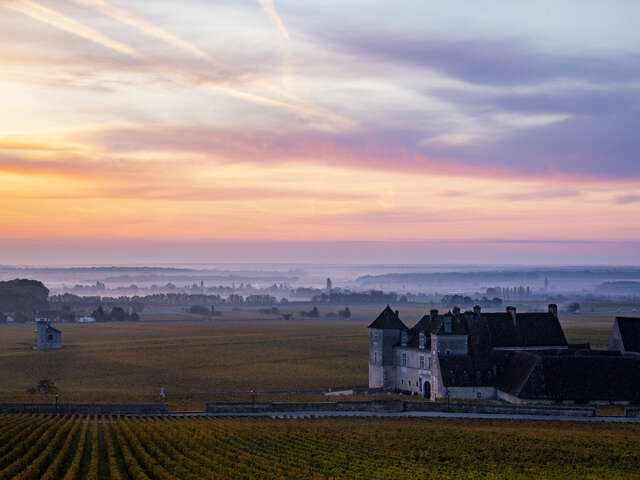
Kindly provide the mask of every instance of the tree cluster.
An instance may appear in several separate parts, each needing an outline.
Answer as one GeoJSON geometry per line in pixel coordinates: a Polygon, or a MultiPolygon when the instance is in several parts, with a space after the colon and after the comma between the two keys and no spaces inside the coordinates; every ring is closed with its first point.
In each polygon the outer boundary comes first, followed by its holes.
{"type": "Polygon", "coordinates": [[[49,291],[40,281],[24,279],[17,279],[13,280],[0,282],[0,312],[21,312],[28,316],[33,316],[36,312],[48,309],[48,299],[49,291]]]}
{"type": "Polygon", "coordinates": [[[113,307],[110,313],[106,313],[101,306],[90,315],[98,322],[114,322],[135,321],[139,321],[139,316],[136,312],[130,313],[125,312],[123,308],[119,307],[113,307]]]}

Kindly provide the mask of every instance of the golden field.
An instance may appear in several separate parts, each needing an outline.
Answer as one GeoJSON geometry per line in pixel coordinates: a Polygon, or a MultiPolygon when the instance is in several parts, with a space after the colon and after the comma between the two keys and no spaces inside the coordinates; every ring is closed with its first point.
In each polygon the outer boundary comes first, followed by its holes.
{"type": "MultiPolygon", "coordinates": [[[[144,316],[142,321],[134,323],[56,324],[63,334],[63,349],[55,351],[36,351],[32,349],[35,339],[35,325],[0,325],[0,401],[50,401],[46,396],[27,394],[27,390],[43,379],[53,380],[60,390],[61,401],[158,401],[160,386],[164,385],[172,409],[202,409],[204,401],[231,398],[218,393],[257,390],[299,390],[337,388],[348,386],[366,386],[368,375],[367,357],[368,341],[366,326],[380,311],[380,307],[356,307],[351,320],[301,319],[282,321],[277,316],[260,314],[249,310],[226,312],[212,320],[193,316],[144,316]]],[[[569,342],[591,342],[594,348],[605,348],[614,315],[594,313],[578,315],[566,315],[561,318],[569,342]]],[[[424,312],[426,307],[402,307],[401,317],[411,327],[424,312]]],[[[320,308],[322,315],[329,311],[338,311],[337,307],[320,308]]],[[[296,397],[274,397],[285,401],[296,397]]]]}

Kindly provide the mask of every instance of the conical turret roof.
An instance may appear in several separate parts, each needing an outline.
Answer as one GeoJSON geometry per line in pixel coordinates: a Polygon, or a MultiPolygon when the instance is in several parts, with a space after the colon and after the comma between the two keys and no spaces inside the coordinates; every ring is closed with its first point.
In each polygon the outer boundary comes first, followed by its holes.
{"type": "Polygon", "coordinates": [[[388,304],[381,314],[370,324],[368,328],[381,329],[407,330],[407,328],[404,324],[399,318],[399,315],[391,309],[388,304]]]}

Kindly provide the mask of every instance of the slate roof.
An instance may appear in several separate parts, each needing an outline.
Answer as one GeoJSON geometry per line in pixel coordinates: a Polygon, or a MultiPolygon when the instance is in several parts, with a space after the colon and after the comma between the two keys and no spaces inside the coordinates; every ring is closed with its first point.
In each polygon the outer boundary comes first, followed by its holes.
{"type": "Polygon", "coordinates": [[[447,387],[467,387],[492,386],[495,384],[494,363],[491,358],[482,358],[467,356],[441,356],[439,358],[440,368],[443,384],[447,387]]]}
{"type": "Polygon", "coordinates": [[[504,368],[497,383],[499,389],[524,399],[547,400],[559,401],[563,400],[584,401],[602,400],[635,401],[640,400],[640,358],[631,356],[623,356],[616,352],[597,351],[579,352],[570,351],[513,352],[504,363],[504,368]]]}
{"type": "Polygon", "coordinates": [[[61,331],[55,328],[48,322],[47,322],[42,321],[37,323],[42,324],[44,324],[46,327],[46,332],[49,333],[61,333],[61,331]]]}
{"type": "Polygon", "coordinates": [[[410,329],[410,333],[414,333],[416,334],[421,331],[425,331],[426,333],[442,335],[443,334],[452,334],[456,335],[463,334],[467,334],[468,330],[466,322],[462,316],[453,314],[451,311],[443,315],[425,315],[414,327],[410,329]],[[444,332],[444,320],[446,316],[452,317],[451,332],[444,332]]]}
{"type": "Polygon", "coordinates": [[[518,396],[537,364],[538,357],[532,353],[524,351],[516,352],[505,352],[499,357],[497,362],[498,376],[496,380],[496,386],[503,391],[518,396]]]}
{"type": "MultiPolygon", "coordinates": [[[[414,348],[419,348],[419,332],[414,332],[414,333],[410,330],[408,331],[409,335],[407,345],[407,347],[414,348]]],[[[431,343],[432,339],[430,334],[425,332],[425,350],[431,350],[431,343]]]]}
{"type": "Polygon", "coordinates": [[[552,313],[517,313],[515,321],[510,313],[504,312],[484,313],[474,320],[475,324],[473,330],[484,328],[488,330],[488,340],[491,347],[516,347],[567,346],[567,341],[557,318],[552,313]]]}
{"type": "Polygon", "coordinates": [[[482,313],[479,318],[476,318],[474,322],[474,330],[485,329],[488,336],[487,340],[489,343],[488,347],[502,347],[521,346],[521,341],[519,333],[514,324],[511,314],[506,312],[497,312],[493,313],[482,313]]]}
{"type": "Polygon", "coordinates": [[[521,345],[526,346],[567,346],[567,341],[559,322],[557,318],[551,313],[517,313],[516,319],[521,338],[521,345]]]}
{"type": "Polygon", "coordinates": [[[636,352],[640,352],[640,318],[628,317],[616,317],[615,321],[617,322],[621,336],[625,351],[636,352]]]}
{"type": "Polygon", "coordinates": [[[382,329],[407,330],[407,328],[404,324],[400,319],[398,313],[392,310],[388,304],[383,311],[367,328],[382,329]]]}
{"type": "Polygon", "coordinates": [[[425,331],[427,333],[436,333],[440,328],[442,324],[443,320],[441,315],[437,315],[433,317],[429,315],[424,315],[420,320],[414,327],[410,329],[410,333],[417,333],[421,331],[425,331]]]}
{"type": "Polygon", "coordinates": [[[47,327],[47,332],[61,333],[61,331],[55,328],[48,324],[47,327]]]}
{"type": "MultiPolygon", "coordinates": [[[[493,348],[516,347],[564,347],[568,345],[559,321],[553,314],[547,312],[533,313],[516,313],[515,323],[510,312],[496,312],[482,313],[466,312],[462,313],[453,311],[443,315],[435,313],[423,316],[417,324],[408,331],[409,337],[408,346],[418,346],[418,332],[424,332],[428,335],[467,334],[470,354],[475,355],[488,352],[493,348]],[[451,316],[451,332],[445,333],[444,328],[444,316],[451,316]]],[[[388,315],[394,312],[389,309],[388,315]]]]}
{"type": "MultiPolygon", "coordinates": [[[[550,313],[545,312],[539,313],[517,313],[515,324],[512,315],[506,312],[498,312],[494,313],[468,314],[454,316],[452,323],[452,334],[481,334],[484,330],[490,347],[509,347],[522,346],[526,347],[549,346],[566,346],[567,342],[558,319],[550,313]]],[[[410,330],[417,332],[422,330],[435,334],[443,334],[443,315],[432,316],[426,315],[410,330]]]]}

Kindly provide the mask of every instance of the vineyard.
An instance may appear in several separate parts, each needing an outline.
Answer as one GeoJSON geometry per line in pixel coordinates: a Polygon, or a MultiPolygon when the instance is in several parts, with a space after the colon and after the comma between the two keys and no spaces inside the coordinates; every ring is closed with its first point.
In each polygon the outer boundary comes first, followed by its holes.
{"type": "Polygon", "coordinates": [[[133,418],[62,416],[7,416],[0,416],[0,479],[135,479],[294,479],[339,478],[379,479],[562,478],[625,479],[640,478],[640,425],[626,425],[437,419],[388,418],[297,419],[283,420],[264,418],[229,419],[204,417],[188,418],[133,418]]]}

